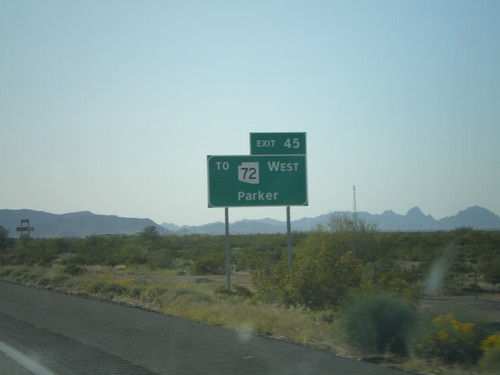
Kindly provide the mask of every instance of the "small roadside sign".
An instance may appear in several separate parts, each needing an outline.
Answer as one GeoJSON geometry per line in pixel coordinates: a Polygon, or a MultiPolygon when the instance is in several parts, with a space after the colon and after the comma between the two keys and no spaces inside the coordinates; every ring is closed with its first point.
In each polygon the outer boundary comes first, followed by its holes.
{"type": "Polygon", "coordinates": [[[30,227],[16,227],[16,231],[21,232],[27,232],[34,231],[34,227],[32,226],[30,227]]]}

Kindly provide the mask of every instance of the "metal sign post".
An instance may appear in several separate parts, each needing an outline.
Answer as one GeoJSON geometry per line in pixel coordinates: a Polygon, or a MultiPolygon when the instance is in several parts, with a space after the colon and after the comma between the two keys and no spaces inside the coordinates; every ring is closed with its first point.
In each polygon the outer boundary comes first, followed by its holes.
{"type": "Polygon", "coordinates": [[[228,207],[225,207],[225,239],[226,261],[226,289],[230,290],[231,288],[231,270],[230,249],[230,244],[229,223],[229,218],[228,207]]]}
{"type": "Polygon", "coordinates": [[[287,226],[287,239],[288,259],[288,263],[290,267],[292,263],[292,247],[291,228],[290,208],[290,206],[286,206],[287,226]]]}

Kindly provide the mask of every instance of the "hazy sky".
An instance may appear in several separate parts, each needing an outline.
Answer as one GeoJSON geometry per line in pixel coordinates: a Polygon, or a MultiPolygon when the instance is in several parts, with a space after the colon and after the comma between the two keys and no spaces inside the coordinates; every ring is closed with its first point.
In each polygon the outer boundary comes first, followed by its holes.
{"type": "MultiPolygon", "coordinates": [[[[292,219],[315,216],[337,210],[353,210],[352,185],[356,185],[358,210],[379,213],[391,209],[401,214],[416,206],[437,218],[452,215],[469,206],[480,205],[500,215],[500,1],[473,0],[259,1],[138,1],[0,0],[0,208],[27,208],[57,213],[89,210],[95,213],[134,217],[148,217],[156,221],[191,225],[224,220],[224,209],[207,207],[207,155],[249,155],[249,132],[307,132],[309,207],[292,207],[292,219]]],[[[230,209],[230,220],[270,217],[285,220],[285,207],[230,209]]]]}

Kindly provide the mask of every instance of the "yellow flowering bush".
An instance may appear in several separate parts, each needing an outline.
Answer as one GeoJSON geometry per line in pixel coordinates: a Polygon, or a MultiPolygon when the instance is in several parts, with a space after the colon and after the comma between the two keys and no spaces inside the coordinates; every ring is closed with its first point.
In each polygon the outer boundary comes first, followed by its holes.
{"type": "Polygon", "coordinates": [[[484,352],[495,347],[496,347],[500,348],[500,333],[499,333],[488,336],[485,340],[484,339],[481,343],[480,349],[484,352]]]}
{"type": "Polygon", "coordinates": [[[419,340],[416,347],[417,351],[417,355],[431,359],[435,358],[448,363],[467,362],[472,363],[476,362],[480,355],[480,353],[476,331],[476,325],[472,323],[461,323],[451,313],[439,316],[432,320],[432,329],[419,340]]]}
{"type": "Polygon", "coordinates": [[[481,342],[481,346],[480,347],[483,352],[481,359],[479,361],[479,365],[483,374],[498,374],[498,370],[500,367],[500,332],[489,336],[481,342]]]}
{"type": "Polygon", "coordinates": [[[479,366],[484,374],[498,374],[498,370],[500,367],[500,333],[498,333],[493,335],[489,336],[481,342],[481,350],[483,351],[483,355],[479,361],[479,366]]]}

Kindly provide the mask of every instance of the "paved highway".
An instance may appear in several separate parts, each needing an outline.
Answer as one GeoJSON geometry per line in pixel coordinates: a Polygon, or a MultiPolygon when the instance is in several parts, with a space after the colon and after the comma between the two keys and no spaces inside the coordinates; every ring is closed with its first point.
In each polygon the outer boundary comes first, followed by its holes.
{"type": "Polygon", "coordinates": [[[0,374],[11,374],[4,369],[10,366],[13,374],[37,373],[36,369],[19,368],[20,359],[12,360],[12,351],[40,365],[40,374],[74,375],[129,374],[139,375],[182,374],[287,374],[398,375],[402,372],[336,356],[331,353],[312,350],[295,345],[220,328],[201,324],[140,309],[11,284],[0,282],[0,374]]]}

